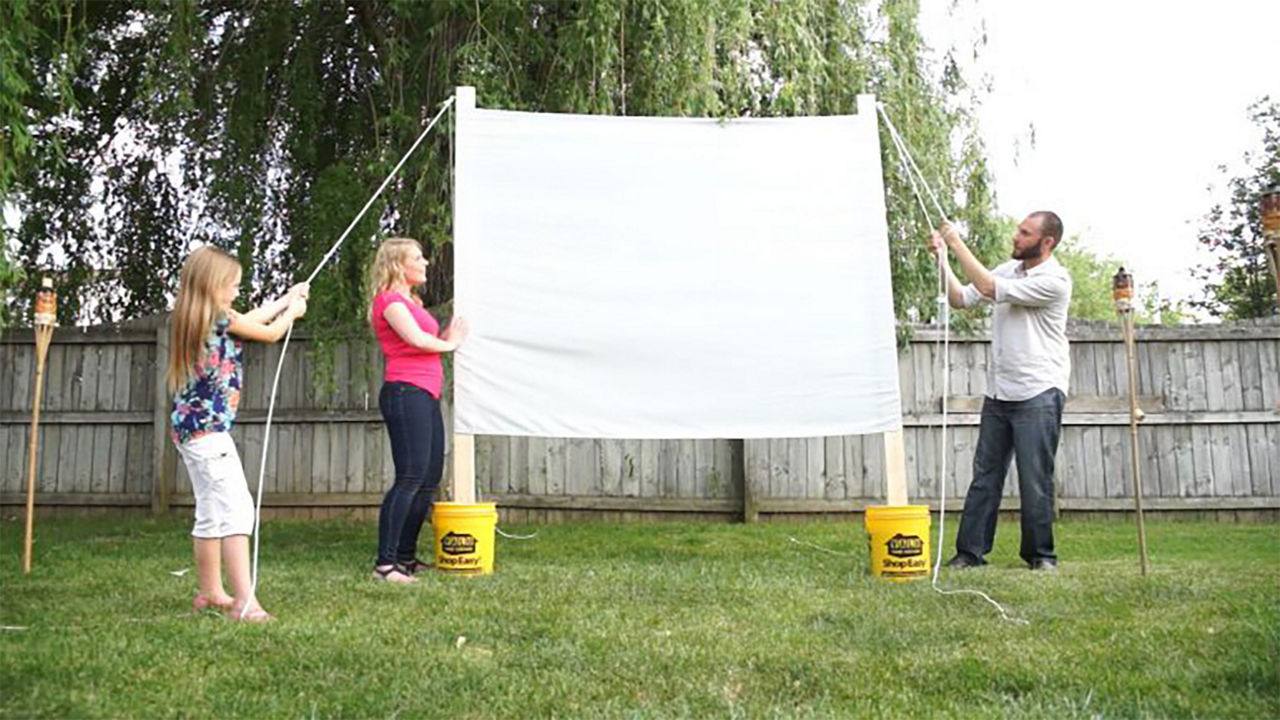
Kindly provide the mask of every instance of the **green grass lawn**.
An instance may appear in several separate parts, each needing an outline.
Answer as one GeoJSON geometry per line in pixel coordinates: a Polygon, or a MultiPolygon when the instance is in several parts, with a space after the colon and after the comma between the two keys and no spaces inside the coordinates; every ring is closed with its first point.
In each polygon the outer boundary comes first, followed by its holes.
{"type": "Polygon", "coordinates": [[[20,575],[21,522],[0,523],[0,527],[0,717],[411,718],[985,718],[1280,718],[1280,530],[1276,526],[1149,522],[1153,574],[1145,579],[1138,574],[1133,527],[1122,523],[1063,521],[1057,528],[1063,571],[1057,575],[1030,574],[1016,558],[1017,524],[1003,523],[992,567],[943,574],[943,583],[985,590],[1029,624],[1009,624],[979,598],[941,596],[926,582],[892,584],[868,577],[865,535],[859,523],[732,525],[698,524],[544,526],[533,541],[499,540],[497,574],[484,579],[432,575],[415,587],[393,587],[368,580],[375,528],[367,523],[271,521],[263,527],[261,599],[279,618],[267,626],[242,626],[214,616],[185,614],[196,583],[191,565],[186,522],[94,518],[40,521],[33,575],[20,575]],[[790,542],[791,536],[848,554],[838,557],[790,542]]]}

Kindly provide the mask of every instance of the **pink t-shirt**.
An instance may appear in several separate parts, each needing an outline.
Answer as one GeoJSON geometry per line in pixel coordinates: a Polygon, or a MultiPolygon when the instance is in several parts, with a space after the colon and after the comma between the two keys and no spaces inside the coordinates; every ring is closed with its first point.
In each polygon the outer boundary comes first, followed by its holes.
{"type": "Polygon", "coordinates": [[[441,394],[443,371],[440,355],[416,348],[406,342],[385,319],[384,312],[387,307],[399,302],[408,309],[420,328],[430,335],[439,336],[439,324],[431,314],[410,299],[395,291],[385,291],[374,298],[372,305],[372,323],[385,359],[384,378],[385,382],[404,382],[422,388],[438,399],[441,394]]]}

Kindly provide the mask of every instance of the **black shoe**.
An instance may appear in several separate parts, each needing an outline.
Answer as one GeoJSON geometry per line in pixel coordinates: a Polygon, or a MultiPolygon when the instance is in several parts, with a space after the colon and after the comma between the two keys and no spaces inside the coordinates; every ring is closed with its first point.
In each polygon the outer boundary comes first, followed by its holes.
{"type": "Polygon", "coordinates": [[[947,564],[947,568],[960,569],[979,567],[983,565],[984,563],[968,555],[961,553],[957,553],[947,564]]]}
{"type": "Polygon", "coordinates": [[[1030,564],[1031,571],[1038,571],[1050,573],[1054,573],[1058,572],[1058,563],[1056,559],[1043,558],[1034,560],[1030,564]]]}

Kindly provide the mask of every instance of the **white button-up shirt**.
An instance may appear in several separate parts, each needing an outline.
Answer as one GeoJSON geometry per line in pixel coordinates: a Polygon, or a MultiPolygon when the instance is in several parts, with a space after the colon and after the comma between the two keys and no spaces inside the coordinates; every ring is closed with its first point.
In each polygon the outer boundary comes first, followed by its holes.
{"type": "MultiPolygon", "coordinates": [[[[986,381],[986,395],[995,399],[1014,401],[1027,400],[1055,386],[1067,394],[1070,371],[1070,359],[1066,328],[1072,285],[1069,273],[1055,258],[1051,258],[1028,270],[1024,269],[1021,260],[1009,260],[992,270],[995,286],[995,305],[992,324],[992,346],[986,381]]],[[[992,301],[980,293],[973,284],[963,287],[964,307],[992,301]]]]}

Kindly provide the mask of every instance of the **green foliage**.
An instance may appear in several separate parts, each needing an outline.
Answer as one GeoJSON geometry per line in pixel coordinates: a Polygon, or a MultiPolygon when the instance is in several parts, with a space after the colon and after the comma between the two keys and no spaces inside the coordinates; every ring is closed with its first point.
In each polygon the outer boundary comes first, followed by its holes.
{"type": "MultiPolygon", "coordinates": [[[[1079,245],[1079,236],[1072,236],[1053,254],[1070,273],[1073,284],[1069,314],[1070,318],[1114,322],[1118,318],[1112,288],[1112,279],[1123,263],[1108,255],[1099,256],[1079,245]]],[[[1161,298],[1157,281],[1146,284],[1139,279],[1134,310],[1134,322],[1141,324],[1177,324],[1187,321],[1188,315],[1178,303],[1161,298]]]]}
{"type": "Polygon", "coordinates": [[[1210,264],[1197,267],[1193,273],[1205,283],[1204,297],[1193,300],[1191,304],[1218,318],[1235,319],[1267,317],[1277,312],[1276,285],[1263,245],[1259,198],[1264,189],[1280,186],[1280,101],[1265,96],[1250,107],[1250,117],[1263,131],[1262,150],[1244,155],[1249,174],[1231,178],[1228,182],[1231,196],[1228,205],[1215,205],[1203,219],[1200,230],[1200,241],[1215,258],[1210,264]]]}
{"type": "Polygon", "coordinates": [[[989,567],[960,574],[943,570],[941,584],[983,589],[1029,625],[1008,624],[980,598],[937,594],[926,581],[894,585],[868,576],[867,538],[856,520],[825,523],[544,525],[532,541],[498,541],[496,574],[482,578],[452,578],[430,573],[413,587],[391,587],[368,579],[376,530],[372,523],[264,520],[260,600],[278,618],[267,626],[247,627],[187,610],[198,583],[190,566],[189,524],[176,520],[42,517],[36,524],[34,570],[24,577],[19,570],[20,521],[0,524],[0,546],[10,550],[0,570],[0,625],[0,718],[689,718],[927,718],[975,720],[994,718],[1270,718],[1280,714],[1275,655],[1280,629],[1276,568],[1280,537],[1273,525],[1146,520],[1153,563],[1149,577],[1139,575],[1133,523],[1066,520],[1055,529],[1065,560],[1060,574],[1036,577],[1020,566],[1017,521],[1001,523],[989,567]],[[835,556],[791,543],[790,536],[830,549],[835,556]]]}
{"type": "MultiPolygon", "coordinates": [[[[259,303],[306,275],[456,85],[475,85],[481,106],[551,112],[733,118],[856,112],[856,95],[873,92],[884,103],[951,216],[968,226],[981,251],[992,238],[994,197],[972,116],[973,94],[954,67],[932,68],[918,29],[916,0],[703,0],[699,2],[477,2],[473,0],[237,3],[218,0],[83,3],[66,0],[37,6],[18,1],[6,6],[0,46],[32,48],[0,63],[0,119],[12,126],[0,157],[0,174],[23,221],[17,231],[17,262],[28,268],[57,266],[64,323],[117,321],[166,309],[182,258],[193,243],[211,242],[234,250],[245,268],[245,300],[259,303]]],[[[424,239],[435,261],[427,293],[431,305],[451,298],[451,136],[447,122],[433,133],[321,278],[307,322],[323,339],[364,331],[360,271],[377,236],[391,233],[424,239]]],[[[886,134],[882,138],[896,313],[933,315],[934,267],[921,242],[928,232],[886,134]]]]}
{"type": "Polygon", "coordinates": [[[11,295],[23,279],[23,273],[21,267],[13,263],[10,258],[6,243],[0,240],[0,331],[9,326],[15,319],[9,315],[9,308],[12,302],[11,295]]]}

